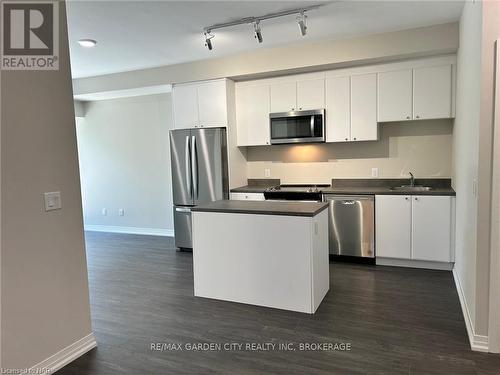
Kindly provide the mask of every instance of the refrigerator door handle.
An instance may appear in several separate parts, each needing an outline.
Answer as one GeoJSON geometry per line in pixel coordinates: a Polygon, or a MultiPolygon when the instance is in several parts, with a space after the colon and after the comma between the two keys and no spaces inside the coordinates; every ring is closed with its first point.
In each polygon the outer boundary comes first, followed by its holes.
{"type": "Polygon", "coordinates": [[[192,179],[191,174],[192,176],[191,167],[191,152],[190,147],[189,136],[186,136],[185,153],[185,175],[188,193],[189,197],[193,198],[192,197],[192,188],[191,183],[192,179]]]}
{"type": "Polygon", "coordinates": [[[194,199],[198,199],[198,163],[197,159],[198,155],[197,156],[196,137],[192,136],[191,150],[192,154],[192,169],[193,189],[193,193],[194,199]]]}

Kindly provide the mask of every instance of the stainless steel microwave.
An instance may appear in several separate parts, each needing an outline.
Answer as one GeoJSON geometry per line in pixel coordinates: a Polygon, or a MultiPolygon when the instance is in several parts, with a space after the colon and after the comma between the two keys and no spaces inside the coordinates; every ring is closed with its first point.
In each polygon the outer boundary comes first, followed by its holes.
{"type": "Polygon", "coordinates": [[[278,113],[272,113],[269,115],[270,119],[270,136],[271,144],[304,143],[321,142],[325,142],[325,109],[314,110],[294,111],[278,113]]]}

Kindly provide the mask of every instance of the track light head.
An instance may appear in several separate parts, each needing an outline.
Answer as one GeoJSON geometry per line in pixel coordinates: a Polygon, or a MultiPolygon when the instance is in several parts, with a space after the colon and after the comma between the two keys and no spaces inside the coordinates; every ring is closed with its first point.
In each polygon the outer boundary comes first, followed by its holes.
{"type": "Polygon", "coordinates": [[[211,40],[216,35],[211,34],[211,32],[210,30],[206,30],[204,33],[205,41],[205,46],[211,51],[213,48],[211,40]]]}
{"type": "Polygon", "coordinates": [[[301,12],[297,17],[297,21],[301,35],[304,36],[306,35],[307,29],[307,25],[306,23],[307,17],[304,12],[301,12]]]}
{"type": "Polygon", "coordinates": [[[258,41],[260,43],[264,42],[263,41],[262,33],[260,27],[260,21],[258,20],[254,22],[254,33],[255,37],[258,41]]]}

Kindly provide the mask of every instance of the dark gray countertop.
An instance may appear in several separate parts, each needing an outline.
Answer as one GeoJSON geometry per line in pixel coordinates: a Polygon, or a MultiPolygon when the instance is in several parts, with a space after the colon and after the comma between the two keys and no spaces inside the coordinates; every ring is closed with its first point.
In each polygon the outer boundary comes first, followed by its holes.
{"type": "Polygon", "coordinates": [[[262,186],[258,186],[252,185],[254,186],[248,185],[236,188],[230,190],[231,193],[262,193],[267,189],[272,187],[279,186],[279,184],[277,185],[262,186]]]}
{"type": "Polygon", "coordinates": [[[230,192],[236,193],[240,192],[241,193],[263,193],[267,188],[275,187],[280,185],[280,179],[248,179],[248,185],[236,188],[230,190],[230,192]]]}
{"type": "Polygon", "coordinates": [[[328,202],[308,202],[286,201],[241,201],[221,200],[197,206],[190,210],[194,212],[210,212],[233,213],[271,215],[300,216],[313,217],[328,207],[328,202]]]}
{"type": "Polygon", "coordinates": [[[392,190],[391,187],[406,185],[410,184],[408,179],[332,179],[332,183],[331,187],[322,190],[323,194],[368,195],[431,195],[452,196],[457,195],[451,186],[451,180],[444,178],[429,178],[427,179],[415,179],[415,185],[429,186],[433,189],[426,191],[392,190]]]}
{"type": "Polygon", "coordinates": [[[455,191],[451,188],[437,188],[426,191],[393,190],[389,187],[330,187],[322,190],[323,194],[334,194],[357,195],[429,195],[454,196],[456,195],[455,191]]]}

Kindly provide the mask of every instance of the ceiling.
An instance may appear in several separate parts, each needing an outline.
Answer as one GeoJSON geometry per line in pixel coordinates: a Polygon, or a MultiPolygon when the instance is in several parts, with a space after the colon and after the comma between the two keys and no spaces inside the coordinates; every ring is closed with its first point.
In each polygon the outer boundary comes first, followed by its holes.
{"type": "Polygon", "coordinates": [[[264,41],[261,45],[255,41],[251,25],[241,25],[214,32],[213,50],[209,51],[204,45],[203,28],[212,24],[320,3],[308,1],[109,1],[69,0],[67,7],[71,61],[73,78],[87,77],[218,57],[243,51],[328,38],[342,38],[364,34],[398,30],[451,22],[459,20],[463,5],[463,1],[350,1],[324,2],[322,7],[308,12],[308,31],[305,37],[301,37],[294,15],[260,22],[264,41]],[[76,41],[83,38],[90,38],[98,41],[97,47],[88,49],[80,47],[76,41]]]}

